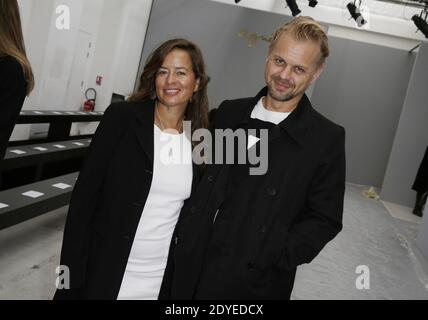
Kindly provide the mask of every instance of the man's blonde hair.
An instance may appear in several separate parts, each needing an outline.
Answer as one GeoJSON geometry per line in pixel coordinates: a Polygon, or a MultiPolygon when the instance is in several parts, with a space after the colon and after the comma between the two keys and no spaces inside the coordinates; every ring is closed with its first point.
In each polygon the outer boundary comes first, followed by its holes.
{"type": "Polygon", "coordinates": [[[291,21],[275,30],[272,36],[272,39],[269,48],[269,52],[272,51],[281,35],[285,33],[292,36],[294,39],[299,41],[304,40],[309,40],[313,41],[318,42],[320,46],[321,58],[318,64],[319,66],[323,64],[330,53],[327,34],[321,24],[314,20],[313,18],[305,16],[302,16],[295,18],[291,21]]]}

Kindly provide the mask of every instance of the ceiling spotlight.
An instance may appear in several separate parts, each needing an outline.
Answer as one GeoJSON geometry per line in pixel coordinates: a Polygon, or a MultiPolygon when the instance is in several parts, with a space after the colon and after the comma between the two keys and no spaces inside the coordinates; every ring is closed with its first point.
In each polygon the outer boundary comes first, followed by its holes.
{"type": "Polygon", "coordinates": [[[315,6],[319,3],[315,0],[309,0],[309,6],[312,7],[317,7],[315,6]]]}
{"type": "Polygon", "coordinates": [[[413,21],[417,28],[424,34],[427,39],[428,37],[428,24],[421,16],[415,15],[412,18],[413,21]]]}
{"type": "Polygon", "coordinates": [[[301,11],[296,3],[296,1],[294,0],[286,0],[286,2],[292,13],[293,18],[295,16],[296,16],[301,13],[301,11]]]}
{"type": "Polygon", "coordinates": [[[347,4],[347,7],[350,13],[352,18],[357,22],[358,27],[360,27],[367,23],[367,22],[361,14],[359,10],[356,6],[355,3],[351,3],[351,2],[347,4]]]}

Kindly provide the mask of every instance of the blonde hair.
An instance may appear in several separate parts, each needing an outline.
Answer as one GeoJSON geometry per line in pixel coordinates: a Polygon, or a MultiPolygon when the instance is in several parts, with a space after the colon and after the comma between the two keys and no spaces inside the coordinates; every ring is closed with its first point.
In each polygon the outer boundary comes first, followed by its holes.
{"type": "Polygon", "coordinates": [[[10,56],[16,59],[22,67],[25,80],[27,84],[26,92],[27,97],[34,88],[34,77],[30,63],[27,57],[23,38],[20,15],[17,0],[0,0],[0,59],[6,56],[10,56]]]}
{"type": "Polygon", "coordinates": [[[272,51],[281,35],[285,33],[292,36],[294,39],[299,41],[304,40],[309,40],[313,41],[318,42],[320,46],[321,58],[318,65],[322,65],[324,63],[330,52],[329,47],[327,34],[321,24],[314,20],[313,18],[305,16],[299,16],[286,24],[281,26],[275,30],[272,36],[272,40],[269,47],[269,52],[272,51]]]}

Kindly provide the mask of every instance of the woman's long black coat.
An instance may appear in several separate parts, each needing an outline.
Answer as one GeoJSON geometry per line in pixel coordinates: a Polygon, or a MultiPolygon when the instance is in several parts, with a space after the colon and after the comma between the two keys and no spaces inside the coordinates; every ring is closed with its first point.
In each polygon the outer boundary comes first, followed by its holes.
{"type": "MultiPolygon", "coordinates": [[[[87,158],[81,171],[73,192],[65,229],[61,257],[61,265],[67,266],[70,271],[70,290],[57,290],[55,299],[116,299],[118,294],[139,221],[151,186],[153,170],[154,136],[153,130],[154,118],[154,101],[146,102],[113,104],[107,109],[92,141],[87,158]]],[[[198,174],[194,174],[195,180],[198,174]]]]}
{"type": "Polygon", "coordinates": [[[412,189],[420,193],[425,193],[428,189],[428,146],[427,148],[422,161],[419,167],[412,189]]]}
{"type": "Polygon", "coordinates": [[[0,162],[4,157],[9,141],[12,132],[23,105],[25,98],[27,85],[22,68],[18,61],[11,56],[0,57],[0,162]]]}

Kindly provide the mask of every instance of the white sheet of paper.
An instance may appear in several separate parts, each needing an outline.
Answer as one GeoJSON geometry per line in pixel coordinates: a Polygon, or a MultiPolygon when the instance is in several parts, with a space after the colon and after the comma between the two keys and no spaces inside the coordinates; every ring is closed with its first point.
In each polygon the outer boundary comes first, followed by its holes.
{"type": "Polygon", "coordinates": [[[33,149],[40,151],[47,151],[48,149],[41,147],[36,147],[33,149]]]}
{"type": "Polygon", "coordinates": [[[44,195],[45,194],[35,191],[29,191],[21,194],[24,196],[26,196],[32,198],[38,198],[44,195]]]}
{"type": "Polygon", "coordinates": [[[69,188],[71,188],[71,186],[67,184],[61,183],[56,184],[52,185],[52,186],[56,188],[63,189],[63,190],[69,188]]]}
{"type": "Polygon", "coordinates": [[[0,203],[0,209],[2,209],[8,207],[9,207],[9,205],[2,203],[0,203]]]}
{"type": "Polygon", "coordinates": [[[67,147],[66,146],[60,145],[52,145],[56,148],[62,149],[67,147]]]}
{"type": "Polygon", "coordinates": [[[9,152],[14,153],[18,155],[24,154],[27,152],[20,150],[12,150],[9,152]]]}

